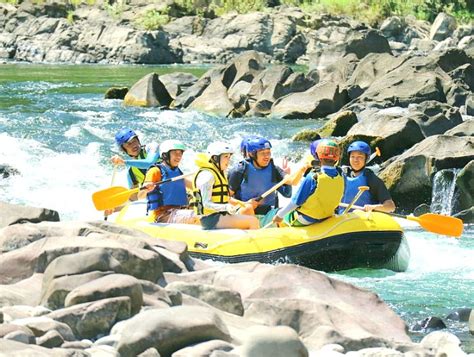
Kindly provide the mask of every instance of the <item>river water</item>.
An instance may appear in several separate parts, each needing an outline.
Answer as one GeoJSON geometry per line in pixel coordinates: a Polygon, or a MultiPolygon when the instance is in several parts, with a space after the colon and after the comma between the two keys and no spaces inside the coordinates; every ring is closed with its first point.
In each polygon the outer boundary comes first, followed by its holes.
{"type": "MultiPolygon", "coordinates": [[[[193,112],[161,111],[156,109],[123,107],[120,100],[103,100],[103,93],[111,86],[130,86],[144,75],[153,71],[162,74],[177,71],[189,72],[199,76],[206,71],[206,67],[154,66],[110,66],[1,64],[0,69],[0,165],[5,164],[17,169],[21,174],[0,179],[1,201],[49,208],[59,211],[62,220],[78,220],[101,219],[101,213],[94,210],[91,198],[93,192],[110,186],[113,176],[115,185],[126,186],[125,172],[121,168],[115,176],[108,159],[119,150],[113,145],[113,134],[123,126],[135,128],[143,142],[181,139],[189,148],[183,159],[185,172],[193,169],[193,155],[205,148],[211,140],[228,140],[237,150],[242,137],[251,134],[262,134],[271,140],[275,159],[277,163],[285,157],[294,163],[304,155],[307,144],[292,143],[291,136],[303,129],[319,127],[323,122],[315,120],[287,120],[271,118],[230,119],[193,112]]],[[[446,317],[452,310],[467,307],[474,308],[474,227],[466,227],[463,237],[457,239],[431,234],[419,229],[408,228],[406,232],[412,255],[408,272],[396,273],[385,270],[356,269],[331,275],[377,293],[385,301],[404,319],[409,327],[429,316],[446,317]]],[[[465,351],[474,352],[474,337],[469,334],[467,324],[444,319],[450,332],[459,336],[465,351]]],[[[413,340],[420,340],[426,333],[411,330],[413,340]]]]}

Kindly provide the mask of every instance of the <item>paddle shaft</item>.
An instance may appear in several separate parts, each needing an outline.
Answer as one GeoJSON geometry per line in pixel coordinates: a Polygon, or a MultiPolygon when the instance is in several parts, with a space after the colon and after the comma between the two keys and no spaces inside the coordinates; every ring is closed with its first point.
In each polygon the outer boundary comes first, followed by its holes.
{"type": "MultiPolygon", "coordinates": [[[[110,186],[113,186],[115,180],[116,170],[116,165],[114,164],[113,166],[113,170],[110,186]]],[[[104,211],[104,221],[107,221],[108,219],[108,214],[107,216],[106,211],[104,211]]]]}
{"type": "Polygon", "coordinates": [[[359,190],[355,197],[353,199],[346,207],[342,214],[345,214],[349,212],[349,211],[357,201],[362,194],[366,191],[370,189],[369,188],[368,186],[359,186],[358,188],[359,190]]]}

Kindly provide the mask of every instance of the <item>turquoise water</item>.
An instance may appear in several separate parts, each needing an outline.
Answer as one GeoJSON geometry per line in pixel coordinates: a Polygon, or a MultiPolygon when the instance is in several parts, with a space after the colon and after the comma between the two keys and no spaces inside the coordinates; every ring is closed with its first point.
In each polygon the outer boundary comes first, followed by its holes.
{"type": "MultiPolygon", "coordinates": [[[[0,194],[4,201],[54,209],[60,212],[62,220],[101,219],[101,214],[92,206],[91,193],[110,186],[113,175],[115,185],[127,185],[123,168],[114,175],[108,158],[119,150],[113,145],[113,135],[120,127],[129,126],[137,130],[143,142],[180,138],[191,148],[184,155],[184,171],[192,170],[194,153],[204,149],[210,140],[229,140],[237,151],[242,136],[258,133],[267,136],[272,142],[277,163],[285,156],[295,162],[305,153],[306,145],[291,142],[291,136],[303,129],[319,127],[322,122],[313,120],[287,120],[263,118],[229,119],[192,112],[161,111],[151,108],[124,108],[119,100],[103,100],[103,93],[111,86],[129,86],[144,75],[154,71],[160,74],[176,71],[190,72],[199,76],[208,69],[204,67],[157,66],[85,66],[5,64],[0,66],[0,164],[7,164],[21,171],[19,175],[0,180],[0,194]]],[[[352,270],[333,275],[375,292],[384,300],[411,326],[429,316],[444,317],[454,309],[474,306],[474,228],[468,228],[460,240],[430,234],[418,229],[409,229],[406,233],[412,254],[408,272],[398,273],[382,270],[352,270]]],[[[445,320],[449,331],[456,334],[463,342],[463,349],[474,352],[474,340],[468,331],[467,323],[456,323],[445,320]]],[[[419,340],[424,334],[412,332],[413,339],[419,340]]]]}

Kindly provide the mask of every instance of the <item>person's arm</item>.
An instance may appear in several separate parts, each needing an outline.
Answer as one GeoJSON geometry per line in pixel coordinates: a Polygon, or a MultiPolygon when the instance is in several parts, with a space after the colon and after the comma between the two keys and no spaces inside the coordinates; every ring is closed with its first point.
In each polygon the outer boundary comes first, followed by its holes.
{"type": "Polygon", "coordinates": [[[288,204],[277,212],[275,222],[281,222],[284,216],[297,208],[303,204],[308,198],[311,194],[315,192],[317,186],[317,182],[311,176],[307,176],[302,183],[288,204]]]}
{"type": "Polygon", "coordinates": [[[148,193],[152,191],[155,187],[154,183],[160,182],[162,177],[161,172],[157,167],[152,167],[147,171],[146,176],[142,185],[144,187],[146,187],[146,189],[140,190],[137,195],[137,199],[142,199],[146,198],[147,194],[148,193]]]}
{"type": "Polygon", "coordinates": [[[235,213],[235,207],[229,204],[225,204],[217,203],[212,202],[212,188],[214,184],[214,176],[208,171],[205,170],[200,172],[196,180],[196,187],[200,190],[202,202],[204,208],[211,209],[216,211],[223,212],[235,213]]]}
{"type": "Polygon", "coordinates": [[[368,184],[370,188],[370,193],[375,201],[377,202],[376,204],[366,205],[364,207],[365,211],[370,211],[374,210],[386,212],[390,213],[395,211],[396,207],[395,203],[392,199],[390,194],[383,181],[372,172],[367,174],[367,178],[368,184]]]}
{"type": "Polygon", "coordinates": [[[124,160],[125,165],[133,167],[136,167],[140,169],[147,169],[154,164],[158,160],[160,156],[158,148],[158,146],[155,142],[151,144],[147,145],[145,149],[147,153],[147,157],[144,159],[128,159],[124,160]]]}

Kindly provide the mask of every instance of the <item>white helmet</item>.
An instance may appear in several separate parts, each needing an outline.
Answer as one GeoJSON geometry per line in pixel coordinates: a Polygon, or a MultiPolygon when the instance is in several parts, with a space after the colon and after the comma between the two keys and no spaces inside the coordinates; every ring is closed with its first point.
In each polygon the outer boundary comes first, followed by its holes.
{"type": "Polygon", "coordinates": [[[218,156],[222,154],[230,153],[231,154],[233,153],[233,149],[227,143],[221,142],[214,142],[210,144],[209,144],[207,148],[207,152],[211,157],[214,156],[218,156]]]}
{"type": "Polygon", "coordinates": [[[177,140],[164,140],[159,147],[159,150],[161,155],[167,153],[172,150],[180,150],[184,151],[186,150],[185,146],[181,141],[177,140]]]}

